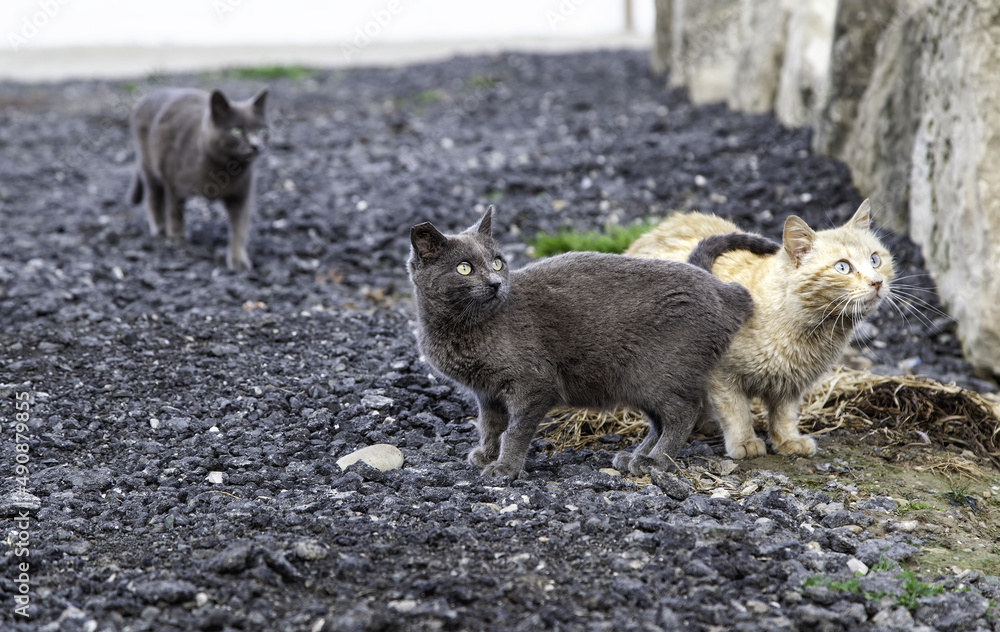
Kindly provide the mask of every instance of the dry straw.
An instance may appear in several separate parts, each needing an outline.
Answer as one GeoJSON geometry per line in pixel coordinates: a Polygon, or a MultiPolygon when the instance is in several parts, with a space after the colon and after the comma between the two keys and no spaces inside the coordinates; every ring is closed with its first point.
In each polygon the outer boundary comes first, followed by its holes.
{"type": "MultiPolygon", "coordinates": [[[[838,366],[804,397],[800,417],[800,427],[805,433],[820,434],[843,428],[860,433],[879,432],[882,442],[894,445],[918,443],[956,446],[970,451],[1000,470],[1000,404],[976,392],[963,389],[953,384],[946,385],[924,377],[888,377],[838,366]]],[[[635,410],[593,411],[578,409],[561,409],[550,412],[551,420],[543,424],[547,439],[555,449],[588,447],[597,444],[600,437],[616,433],[627,440],[636,440],[646,433],[646,425],[643,415],[635,410]]]]}

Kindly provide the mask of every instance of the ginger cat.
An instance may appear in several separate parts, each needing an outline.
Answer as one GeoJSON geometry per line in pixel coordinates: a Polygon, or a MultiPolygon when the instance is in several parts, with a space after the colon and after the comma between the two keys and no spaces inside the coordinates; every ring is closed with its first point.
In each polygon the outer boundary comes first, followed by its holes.
{"type": "MultiPolygon", "coordinates": [[[[734,459],[765,455],[765,444],[754,433],[750,402],[758,397],[767,408],[769,436],[776,453],[812,456],[816,450],[814,439],[799,435],[798,412],[802,394],[840,358],[856,324],[873,312],[888,294],[894,273],[891,255],[870,228],[870,204],[866,199],[849,222],[837,228],[814,232],[800,217],[788,216],[783,229],[783,248],[774,255],[758,255],[745,251],[733,251],[718,257],[711,271],[722,280],[739,282],[751,292],[756,311],[737,333],[727,352],[709,375],[709,399],[723,431],[727,454],[734,459]]],[[[674,215],[634,242],[625,254],[638,257],[684,260],[702,237],[741,231],[734,223],[716,216],[693,213],[674,215]]]]}

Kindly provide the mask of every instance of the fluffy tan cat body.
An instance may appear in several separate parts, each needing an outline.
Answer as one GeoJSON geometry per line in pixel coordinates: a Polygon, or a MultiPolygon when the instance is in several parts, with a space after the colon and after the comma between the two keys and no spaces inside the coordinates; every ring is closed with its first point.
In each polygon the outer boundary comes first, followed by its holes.
{"type": "MultiPolygon", "coordinates": [[[[736,281],[748,289],[755,302],[755,313],[741,327],[725,355],[709,376],[710,417],[713,410],[724,434],[727,453],[735,459],[765,455],[765,443],[755,435],[750,401],[758,397],[767,409],[769,434],[774,450],[781,454],[814,455],[816,442],[798,432],[798,412],[802,394],[840,358],[855,326],[875,309],[888,292],[893,273],[892,257],[869,227],[870,209],[867,199],[848,223],[840,227],[816,232],[797,216],[787,218],[783,233],[783,248],[775,255],[755,255],[743,250],[726,253],[717,259],[711,271],[723,281],[736,281]]],[[[684,260],[702,237],[741,231],[733,222],[711,215],[693,213],[674,215],[635,241],[625,253],[630,256],[684,260]]]]}

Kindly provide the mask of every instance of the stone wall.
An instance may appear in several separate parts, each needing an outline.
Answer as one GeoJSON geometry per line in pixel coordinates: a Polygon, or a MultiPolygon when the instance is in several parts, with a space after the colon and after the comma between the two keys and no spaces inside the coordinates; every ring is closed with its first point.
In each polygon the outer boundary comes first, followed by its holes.
{"type": "Polygon", "coordinates": [[[731,108],[754,112],[773,111],[785,124],[814,126],[813,150],[844,160],[861,195],[871,198],[877,224],[907,233],[923,247],[928,267],[951,314],[956,318],[966,355],[975,367],[1000,376],[1000,13],[998,0],[730,0],[700,3],[693,0],[657,0],[671,9],[658,28],[661,34],[670,33],[670,59],[661,64],[670,71],[670,85],[688,87],[694,102],[725,100],[731,108]]]}

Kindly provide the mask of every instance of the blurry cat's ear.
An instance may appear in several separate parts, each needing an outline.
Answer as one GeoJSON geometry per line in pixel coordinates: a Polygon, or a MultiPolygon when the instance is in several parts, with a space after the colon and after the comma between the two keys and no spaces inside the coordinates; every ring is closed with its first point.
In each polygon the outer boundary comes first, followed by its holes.
{"type": "Polygon", "coordinates": [[[492,222],[492,216],[494,208],[493,205],[490,205],[482,218],[477,225],[476,229],[479,234],[488,237],[492,237],[492,232],[491,228],[492,222]]]}
{"type": "Polygon", "coordinates": [[[252,99],[252,107],[255,115],[260,118],[264,117],[268,92],[268,88],[262,88],[252,99]]]}
{"type": "Polygon", "coordinates": [[[782,241],[787,254],[798,267],[812,249],[816,238],[816,233],[800,218],[794,215],[788,217],[784,225],[782,241]]]}
{"type": "Polygon", "coordinates": [[[415,253],[416,253],[422,262],[435,257],[442,250],[448,239],[429,222],[424,222],[411,228],[411,244],[415,253]]]}
{"type": "Polygon", "coordinates": [[[221,123],[225,121],[231,112],[231,107],[226,97],[218,90],[213,90],[210,99],[210,108],[212,119],[217,123],[221,123]]]}
{"type": "Polygon", "coordinates": [[[862,230],[869,230],[870,226],[871,207],[869,199],[865,199],[861,204],[853,217],[849,220],[848,225],[854,228],[862,230]]]}

